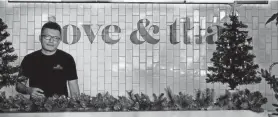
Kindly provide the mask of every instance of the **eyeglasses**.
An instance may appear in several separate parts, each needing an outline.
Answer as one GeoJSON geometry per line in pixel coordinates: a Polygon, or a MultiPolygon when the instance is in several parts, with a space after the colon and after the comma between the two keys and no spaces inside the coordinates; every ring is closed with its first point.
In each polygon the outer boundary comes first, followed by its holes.
{"type": "Polygon", "coordinates": [[[52,39],[57,42],[60,41],[60,38],[55,36],[46,35],[42,35],[44,39],[50,41],[48,40],[52,39]]]}

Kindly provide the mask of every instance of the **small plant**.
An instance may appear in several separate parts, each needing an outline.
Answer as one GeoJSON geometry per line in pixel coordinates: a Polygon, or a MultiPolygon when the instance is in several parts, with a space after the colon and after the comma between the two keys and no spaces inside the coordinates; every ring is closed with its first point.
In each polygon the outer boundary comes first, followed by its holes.
{"type": "MultiPolygon", "coordinates": [[[[43,112],[46,111],[45,105],[45,103],[46,98],[44,97],[33,97],[34,98],[31,98],[32,103],[33,101],[33,109],[34,107],[33,111],[43,112]]],[[[50,106],[48,105],[46,105],[46,106],[50,106]]]]}
{"type": "Polygon", "coordinates": [[[152,105],[152,109],[150,110],[156,110],[154,111],[160,110],[164,110],[165,107],[167,102],[167,98],[165,96],[164,98],[164,93],[161,93],[157,98],[156,94],[153,94],[154,101],[153,101],[152,105]]]}
{"type": "Polygon", "coordinates": [[[215,104],[215,106],[217,106],[224,110],[230,110],[235,109],[235,105],[234,104],[231,100],[232,98],[232,94],[227,90],[225,90],[225,94],[224,95],[220,95],[219,99],[218,97],[215,104]]]}
{"type": "Polygon", "coordinates": [[[13,101],[12,101],[15,106],[14,106],[18,111],[29,112],[32,110],[32,103],[33,105],[32,101],[25,97],[21,94],[17,94],[13,99],[13,101]]]}
{"type": "MultiPolygon", "coordinates": [[[[45,110],[49,112],[53,111],[55,107],[55,99],[52,97],[50,97],[46,99],[43,105],[45,110]]],[[[56,108],[55,110],[57,111],[56,108]]]]}
{"type": "Polygon", "coordinates": [[[117,99],[115,98],[107,92],[104,96],[104,97],[103,101],[106,106],[104,107],[106,107],[105,110],[105,111],[109,111],[113,110],[115,103],[116,105],[117,99]]]}
{"type": "MultiPolygon", "coordinates": [[[[84,102],[86,102],[86,105],[89,105],[90,108],[93,108],[98,111],[110,111],[114,110],[116,104],[120,104],[119,103],[119,101],[107,92],[102,94],[100,93],[99,93],[95,96],[97,97],[90,97],[92,98],[88,97],[85,99],[88,100],[84,102]]],[[[117,105],[119,106],[121,105],[117,105]]]]}
{"type": "Polygon", "coordinates": [[[108,106],[106,106],[104,101],[105,93],[104,95],[100,93],[98,93],[94,99],[93,97],[94,102],[93,103],[94,108],[97,109],[99,110],[97,111],[104,111],[104,109],[108,106]]]}
{"type": "Polygon", "coordinates": [[[80,106],[79,110],[87,110],[89,106],[90,107],[94,107],[91,105],[91,100],[90,96],[83,93],[81,93],[81,94],[78,98],[77,96],[78,103],[79,103],[81,107],[80,106]]]}
{"type": "Polygon", "coordinates": [[[227,89],[225,94],[220,96],[217,100],[216,105],[222,108],[222,109],[229,110],[251,110],[255,112],[261,112],[264,110],[260,107],[263,105],[267,103],[267,98],[262,96],[262,95],[259,91],[251,92],[247,89],[244,90],[241,90],[237,92],[232,94],[231,94],[227,89]]]}
{"type": "Polygon", "coordinates": [[[0,99],[0,109],[2,110],[10,108],[10,104],[12,103],[9,103],[8,98],[7,100],[5,92],[1,92],[0,99]]]}
{"type": "Polygon", "coordinates": [[[263,112],[263,108],[261,108],[261,106],[267,103],[267,98],[262,96],[262,94],[258,91],[254,91],[256,92],[251,93],[248,98],[249,102],[249,106],[251,106],[247,109],[252,110],[256,112],[263,112]]]}
{"type": "Polygon", "coordinates": [[[117,111],[127,111],[131,110],[131,108],[133,104],[133,102],[126,97],[124,96],[118,96],[119,99],[117,101],[114,107],[114,110],[117,111]]]}
{"type": "Polygon", "coordinates": [[[179,92],[179,95],[176,95],[176,102],[179,108],[179,110],[191,110],[193,108],[192,105],[194,103],[194,99],[193,96],[191,96],[187,94],[185,94],[181,92],[179,92]]]}
{"type": "Polygon", "coordinates": [[[68,102],[69,98],[68,98],[64,95],[63,95],[61,96],[57,98],[56,97],[57,108],[61,108],[63,110],[67,108],[68,108],[69,100],[68,102]]]}
{"type": "Polygon", "coordinates": [[[212,89],[207,88],[207,89],[204,90],[206,91],[197,90],[196,92],[196,96],[194,101],[195,105],[195,108],[199,110],[207,110],[207,108],[213,104],[214,98],[214,90],[212,89]]]}
{"type": "Polygon", "coordinates": [[[177,103],[176,95],[173,94],[171,89],[169,88],[171,87],[167,87],[166,89],[165,87],[165,91],[168,99],[166,104],[167,104],[165,109],[168,110],[179,110],[179,107],[177,103]]]}
{"type": "Polygon", "coordinates": [[[140,106],[139,110],[150,110],[150,109],[152,105],[151,101],[148,96],[142,93],[141,92],[141,97],[139,94],[135,94],[136,102],[140,103],[139,104],[139,108],[140,106]]]}
{"type": "Polygon", "coordinates": [[[141,96],[138,94],[133,94],[132,90],[131,92],[130,90],[128,93],[129,99],[132,101],[133,105],[132,103],[133,107],[132,110],[138,111],[141,110],[150,110],[152,105],[151,101],[148,96],[142,93],[141,92],[141,96]]]}

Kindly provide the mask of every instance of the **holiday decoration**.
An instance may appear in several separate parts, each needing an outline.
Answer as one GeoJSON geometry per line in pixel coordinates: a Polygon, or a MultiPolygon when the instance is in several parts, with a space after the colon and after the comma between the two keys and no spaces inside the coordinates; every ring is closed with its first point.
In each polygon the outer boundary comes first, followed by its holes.
{"type": "MultiPolygon", "coordinates": [[[[277,101],[278,99],[278,78],[275,77],[275,75],[272,75],[271,72],[273,66],[277,64],[278,64],[278,62],[273,63],[270,67],[268,72],[268,70],[261,69],[261,72],[259,72],[265,80],[270,86],[273,90],[275,94],[274,95],[277,101]]],[[[273,104],[274,107],[278,107],[278,104],[273,104]]],[[[273,115],[278,115],[278,113],[273,113],[273,115]]],[[[275,110],[278,111],[278,109],[275,110]]]]}
{"type": "Polygon", "coordinates": [[[207,110],[208,107],[213,104],[214,98],[214,91],[213,89],[209,89],[207,88],[203,93],[201,90],[197,90],[195,100],[195,104],[198,104],[196,105],[195,105],[198,110],[207,110]]]}
{"type": "Polygon", "coordinates": [[[251,92],[247,89],[243,90],[241,90],[235,93],[230,93],[227,89],[225,95],[221,95],[217,100],[215,104],[216,105],[225,110],[251,110],[257,112],[263,112],[263,110],[261,107],[262,105],[267,103],[267,98],[263,97],[261,93],[257,91],[253,92],[251,92]]]}
{"type": "Polygon", "coordinates": [[[14,84],[18,81],[16,80],[21,81],[26,79],[22,77],[18,78],[19,68],[19,66],[10,65],[18,59],[18,56],[14,54],[11,54],[14,52],[14,48],[12,47],[12,43],[6,40],[6,38],[10,35],[7,31],[8,26],[3,22],[1,18],[0,19],[0,89],[5,86],[15,85],[14,84]]]}
{"type": "Polygon", "coordinates": [[[267,24],[276,19],[276,25],[278,25],[278,13],[273,14],[270,18],[269,18],[265,24],[267,24]]]}
{"type": "Polygon", "coordinates": [[[194,109],[195,104],[194,106],[193,103],[194,105],[194,97],[187,94],[185,94],[181,92],[179,92],[179,95],[176,95],[175,102],[175,104],[176,102],[178,106],[178,110],[187,110],[194,109]]]}
{"type": "Polygon", "coordinates": [[[153,94],[153,100],[150,100],[148,96],[142,93],[140,94],[135,94],[131,91],[128,91],[128,96],[118,96],[118,98],[114,98],[113,96],[108,93],[103,94],[99,93],[95,96],[86,95],[82,93],[79,97],[73,98],[62,96],[54,95],[51,97],[37,97],[30,100],[21,94],[17,94],[16,96],[12,97],[6,98],[5,93],[1,93],[0,98],[0,109],[3,112],[57,112],[76,111],[81,112],[112,111],[162,111],[169,110],[173,111],[182,110],[229,110],[251,110],[255,112],[261,112],[261,106],[267,102],[266,98],[262,96],[259,92],[251,92],[247,90],[240,91],[232,95],[228,93],[219,97],[215,104],[213,101],[214,97],[214,91],[211,89],[200,90],[196,91],[196,97],[181,93],[177,94],[173,94],[170,89],[171,88],[166,88],[167,97],[166,98],[162,92],[157,98],[157,94],[153,94]]]}
{"type": "Polygon", "coordinates": [[[165,90],[168,100],[166,104],[168,104],[166,106],[168,111],[170,108],[170,110],[174,110],[178,109],[178,105],[174,102],[176,102],[175,97],[175,95],[174,95],[169,87],[165,88],[165,90]]]}
{"type": "Polygon", "coordinates": [[[133,92],[131,91],[129,92],[128,93],[129,98],[132,102],[133,107],[132,110],[138,110],[136,111],[141,110],[150,110],[151,108],[152,103],[151,102],[148,96],[142,93],[141,95],[137,94],[133,94],[133,92]]]}
{"type": "Polygon", "coordinates": [[[214,51],[213,56],[211,59],[213,66],[208,67],[208,72],[206,82],[211,83],[219,82],[228,84],[231,90],[233,90],[239,85],[256,83],[260,83],[261,79],[260,77],[256,76],[258,65],[254,63],[255,55],[251,54],[250,52],[253,48],[251,44],[252,38],[248,37],[248,31],[243,30],[248,26],[238,20],[238,16],[233,13],[229,16],[231,23],[224,23],[224,28],[223,32],[215,43],[217,47],[215,53],[214,51]]]}
{"type": "Polygon", "coordinates": [[[152,103],[152,109],[150,110],[163,110],[163,106],[164,108],[167,102],[167,98],[165,96],[164,98],[164,93],[162,93],[158,96],[158,98],[156,94],[153,94],[154,101],[152,103]]]}
{"type": "Polygon", "coordinates": [[[132,101],[127,98],[128,97],[122,96],[117,97],[119,98],[117,102],[114,107],[114,110],[117,111],[126,111],[131,110],[132,102],[132,101]]]}
{"type": "MultiPolygon", "coordinates": [[[[262,75],[274,91],[275,93],[275,97],[277,101],[278,99],[278,79],[273,75],[271,75],[271,70],[274,65],[278,64],[278,62],[273,63],[270,67],[269,70],[269,71],[262,69],[261,68],[261,73],[262,75]]],[[[273,14],[270,18],[269,18],[265,24],[265,25],[276,19],[276,27],[278,24],[278,13],[273,14]]],[[[278,107],[278,104],[273,104],[274,107],[278,107]]],[[[273,113],[273,115],[278,115],[278,113],[273,113]]],[[[278,112],[278,109],[275,110],[278,112]]]]}

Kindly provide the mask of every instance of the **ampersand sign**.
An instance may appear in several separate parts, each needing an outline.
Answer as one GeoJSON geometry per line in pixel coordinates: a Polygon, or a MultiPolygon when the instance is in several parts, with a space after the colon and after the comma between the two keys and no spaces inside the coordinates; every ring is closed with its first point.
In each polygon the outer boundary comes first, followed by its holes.
{"type": "MultiPolygon", "coordinates": [[[[141,44],[145,42],[146,41],[149,43],[151,44],[155,44],[159,42],[159,39],[156,39],[151,36],[148,32],[145,27],[148,27],[150,23],[151,22],[147,19],[140,19],[137,23],[137,29],[139,30],[134,31],[131,33],[130,38],[131,42],[134,44],[141,44]],[[137,32],[139,31],[140,36],[145,40],[145,41],[140,41],[137,36],[137,32]],[[144,25],[144,20],[146,24],[146,26],[144,26],[144,25]]],[[[159,27],[156,25],[151,25],[153,26],[149,27],[149,29],[153,27],[153,33],[156,34],[159,32],[159,27]]]]}

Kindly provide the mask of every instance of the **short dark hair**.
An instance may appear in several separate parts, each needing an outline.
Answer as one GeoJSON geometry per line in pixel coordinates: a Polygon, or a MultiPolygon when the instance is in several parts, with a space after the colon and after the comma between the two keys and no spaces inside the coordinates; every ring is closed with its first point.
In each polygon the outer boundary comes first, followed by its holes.
{"type": "Polygon", "coordinates": [[[59,30],[60,34],[61,34],[61,27],[58,23],[49,21],[50,22],[47,22],[42,26],[41,33],[43,33],[43,30],[46,28],[52,29],[59,30]]]}

